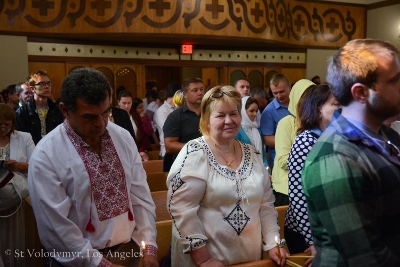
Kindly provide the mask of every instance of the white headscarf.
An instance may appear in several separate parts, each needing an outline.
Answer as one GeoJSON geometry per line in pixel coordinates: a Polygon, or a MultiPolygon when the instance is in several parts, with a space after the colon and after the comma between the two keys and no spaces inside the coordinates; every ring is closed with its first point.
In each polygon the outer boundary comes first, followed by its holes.
{"type": "Polygon", "coordinates": [[[249,139],[250,139],[251,143],[257,150],[261,152],[263,143],[262,144],[261,136],[259,132],[259,124],[256,119],[253,121],[250,120],[246,112],[246,110],[245,106],[249,96],[246,96],[242,98],[242,107],[241,111],[242,119],[241,125],[249,139]]]}

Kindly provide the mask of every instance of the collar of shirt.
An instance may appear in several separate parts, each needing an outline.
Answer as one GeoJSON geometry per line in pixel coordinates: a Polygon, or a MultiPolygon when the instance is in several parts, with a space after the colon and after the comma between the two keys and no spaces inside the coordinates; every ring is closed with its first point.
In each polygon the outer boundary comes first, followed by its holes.
{"type": "Polygon", "coordinates": [[[275,98],[274,99],[272,102],[274,108],[276,109],[283,108],[287,109],[287,107],[283,105],[275,98]]]}
{"type": "MultiPolygon", "coordinates": [[[[365,145],[370,147],[374,147],[382,154],[390,158],[391,158],[390,151],[383,136],[375,132],[368,127],[364,124],[358,121],[341,116],[341,109],[335,111],[332,120],[332,125],[339,130],[340,133],[344,135],[348,139],[354,141],[361,141],[365,145]]],[[[381,129],[384,135],[391,135],[389,127],[385,128],[383,125],[381,129]]],[[[399,139],[396,139],[394,143],[399,145],[399,139]]]]}
{"type": "Polygon", "coordinates": [[[166,101],[164,101],[164,105],[169,109],[174,110],[175,108],[175,106],[170,104],[166,101]]]}

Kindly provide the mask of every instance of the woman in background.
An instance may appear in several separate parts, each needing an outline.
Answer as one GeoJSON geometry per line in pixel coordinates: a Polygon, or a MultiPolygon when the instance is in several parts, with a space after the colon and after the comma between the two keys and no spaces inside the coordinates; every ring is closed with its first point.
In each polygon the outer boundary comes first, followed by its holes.
{"type": "Polygon", "coordinates": [[[242,98],[242,104],[241,113],[242,119],[241,126],[240,130],[238,134],[235,138],[245,143],[253,145],[261,154],[262,152],[263,162],[265,167],[268,167],[268,163],[267,159],[264,145],[262,140],[260,131],[259,124],[256,119],[257,113],[259,109],[258,101],[252,97],[246,96],[242,98]]]}
{"type": "Polygon", "coordinates": [[[151,120],[149,116],[145,114],[144,108],[142,99],[137,98],[132,99],[132,105],[131,110],[132,118],[137,128],[136,133],[136,141],[138,148],[138,150],[141,156],[143,161],[148,161],[149,159],[145,152],[151,150],[151,144],[150,139],[154,133],[153,127],[151,123],[151,120]]]}
{"type": "Polygon", "coordinates": [[[183,91],[180,89],[176,91],[173,98],[173,103],[175,107],[175,108],[179,108],[180,107],[184,104],[185,100],[183,96],[183,91]]]}
{"type": "MultiPolygon", "coordinates": [[[[5,183],[9,172],[14,175],[8,183],[2,186],[3,189],[11,184],[13,179],[17,179],[17,175],[21,178],[26,180],[28,171],[28,163],[35,146],[30,134],[24,132],[16,131],[16,122],[15,113],[9,105],[1,103],[0,106],[0,157],[1,163],[0,172],[1,184],[5,183]]],[[[16,257],[4,254],[5,251],[9,250],[13,252],[18,250],[21,251],[26,251],[25,244],[25,208],[26,202],[22,199],[10,207],[10,203],[6,203],[4,197],[0,192],[0,227],[1,231],[0,240],[0,254],[5,266],[24,267],[27,263],[24,257],[16,257]]],[[[26,182],[26,194],[28,184],[26,182]]]]}
{"type": "MultiPolygon", "coordinates": [[[[331,93],[329,86],[326,84],[320,84],[309,89],[304,93],[297,107],[297,113],[298,135],[295,139],[291,148],[287,164],[288,170],[289,196],[289,206],[286,214],[284,234],[290,254],[300,253],[306,251],[311,251],[312,256],[316,254],[313,243],[310,225],[308,217],[306,199],[303,192],[301,180],[302,180],[301,173],[304,163],[309,152],[321,134],[328,126],[332,118],[334,110],[340,107],[339,104],[331,93]]],[[[305,263],[308,267],[312,264],[312,258],[305,263]]],[[[307,179],[307,177],[302,178],[307,179]]]]}

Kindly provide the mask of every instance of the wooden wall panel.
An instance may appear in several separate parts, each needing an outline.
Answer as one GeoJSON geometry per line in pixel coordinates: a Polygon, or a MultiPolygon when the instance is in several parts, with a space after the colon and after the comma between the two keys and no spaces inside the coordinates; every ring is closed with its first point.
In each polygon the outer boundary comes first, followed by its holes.
{"type": "Polygon", "coordinates": [[[307,78],[306,75],[306,71],[305,69],[295,68],[282,68],[281,71],[281,73],[286,75],[289,79],[289,82],[292,84],[298,81],[298,80],[307,78]]]}
{"type": "Polygon", "coordinates": [[[17,0],[15,1],[1,1],[0,16],[0,31],[7,33],[47,36],[53,38],[58,35],[67,36],[76,39],[106,39],[116,41],[138,41],[160,39],[181,43],[186,39],[204,42],[211,36],[223,43],[231,42],[234,37],[236,41],[245,42],[249,44],[275,42],[293,46],[336,47],[343,46],[349,39],[365,38],[365,27],[366,5],[351,5],[344,3],[335,3],[315,1],[279,0],[225,1],[198,0],[194,1],[152,0],[130,1],[45,1],[37,6],[37,0],[17,0]]]}

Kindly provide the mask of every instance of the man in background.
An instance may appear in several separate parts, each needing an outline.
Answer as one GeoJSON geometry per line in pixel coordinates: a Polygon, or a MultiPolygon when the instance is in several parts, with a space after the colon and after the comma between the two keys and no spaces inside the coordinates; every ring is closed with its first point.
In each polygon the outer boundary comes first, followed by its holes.
{"type": "Polygon", "coordinates": [[[275,151],[275,135],[277,126],[279,121],[284,117],[291,114],[288,110],[288,105],[290,100],[289,96],[290,92],[290,84],[288,79],[285,75],[277,73],[272,76],[270,82],[270,88],[272,93],[274,97],[273,101],[269,103],[263,111],[261,117],[261,122],[260,124],[264,142],[268,149],[269,158],[270,158],[268,162],[270,167],[274,167],[275,151]]]}
{"type": "Polygon", "coordinates": [[[263,111],[268,104],[267,96],[265,91],[261,88],[259,87],[255,87],[257,88],[253,88],[250,92],[250,96],[255,99],[257,100],[259,108],[260,113],[262,114],[263,111]]]}
{"type": "Polygon", "coordinates": [[[204,95],[204,86],[202,80],[199,78],[188,78],[183,81],[182,87],[183,95],[185,102],[181,107],[173,111],[167,118],[163,127],[165,148],[166,148],[166,155],[173,155],[172,163],[164,161],[164,171],[169,171],[170,167],[183,146],[189,141],[201,136],[199,129],[200,116],[201,110],[201,102],[204,95]]]}
{"type": "Polygon", "coordinates": [[[19,106],[22,106],[32,99],[33,93],[30,88],[29,84],[26,82],[20,82],[16,87],[16,92],[19,93],[19,106]]]}
{"type": "Polygon", "coordinates": [[[14,110],[16,110],[19,106],[19,98],[20,94],[18,92],[17,94],[16,87],[18,85],[14,84],[11,84],[13,85],[9,85],[6,90],[7,98],[7,104],[14,110]]]}
{"type": "Polygon", "coordinates": [[[400,135],[382,122],[400,112],[400,51],[393,45],[383,41],[368,39],[359,39],[348,42],[330,59],[327,74],[327,81],[330,85],[332,93],[343,108],[334,112],[331,124],[320,137],[307,157],[302,174],[302,183],[308,206],[308,212],[315,248],[317,253],[312,263],[315,267],[324,266],[400,266],[400,227],[398,227],[400,215],[400,135]]]}
{"type": "Polygon", "coordinates": [[[249,81],[245,78],[240,78],[239,81],[238,79],[234,85],[235,89],[237,89],[241,95],[241,97],[248,96],[250,95],[250,85],[249,81]]]}
{"type": "Polygon", "coordinates": [[[31,133],[35,146],[41,139],[44,136],[64,121],[63,115],[58,107],[50,98],[51,96],[51,91],[52,83],[46,72],[41,70],[30,75],[29,80],[30,88],[34,94],[33,100],[27,102],[27,104],[19,108],[16,112],[16,118],[17,130],[31,133]]]}
{"type": "Polygon", "coordinates": [[[172,113],[175,109],[173,102],[173,98],[177,90],[181,89],[181,85],[178,83],[170,83],[168,86],[166,94],[167,99],[164,102],[157,110],[154,115],[154,120],[159,134],[160,146],[160,159],[164,159],[165,153],[166,153],[164,141],[164,136],[163,127],[166,120],[170,113],[172,113]]]}
{"type": "Polygon", "coordinates": [[[317,74],[316,76],[314,76],[311,80],[314,84],[319,85],[321,83],[320,78],[317,74]]]}

